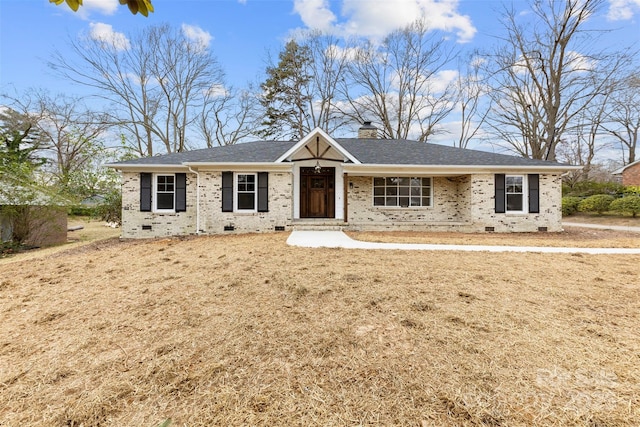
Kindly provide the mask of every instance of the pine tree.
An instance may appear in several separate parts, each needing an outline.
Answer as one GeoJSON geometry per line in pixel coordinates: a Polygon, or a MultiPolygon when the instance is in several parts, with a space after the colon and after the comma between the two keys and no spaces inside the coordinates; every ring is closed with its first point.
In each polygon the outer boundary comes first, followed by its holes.
{"type": "Polygon", "coordinates": [[[309,111],[312,105],[312,97],[309,91],[309,84],[312,78],[308,70],[312,60],[308,47],[299,45],[295,40],[291,40],[286,45],[284,49],[279,55],[278,65],[266,67],[267,78],[265,82],[261,84],[262,93],[260,101],[265,110],[262,124],[263,128],[259,131],[259,135],[266,138],[279,138],[284,137],[301,139],[310,131],[308,123],[309,111]]]}

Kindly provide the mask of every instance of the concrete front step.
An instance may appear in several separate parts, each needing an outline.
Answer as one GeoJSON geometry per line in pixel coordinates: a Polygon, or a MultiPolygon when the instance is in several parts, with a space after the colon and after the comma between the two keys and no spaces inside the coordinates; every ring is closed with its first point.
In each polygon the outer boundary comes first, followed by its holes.
{"type": "Polygon", "coordinates": [[[342,231],[347,225],[347,223],[341,222],[321,220],[315,221],[311,220],[311,221],[306,220],[304,221],[296,221],[292,224],[295,231],[342,231]]]}

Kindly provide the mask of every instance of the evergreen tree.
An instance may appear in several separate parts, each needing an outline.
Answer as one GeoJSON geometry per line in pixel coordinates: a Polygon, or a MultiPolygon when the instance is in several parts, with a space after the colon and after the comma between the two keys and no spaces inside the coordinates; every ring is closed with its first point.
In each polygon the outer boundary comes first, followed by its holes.
{"type": "Polygon", "coordinates": [[[312,106],[312,97],[309,90],[309,85],[312,77],[309,72],[312,58],[308,47],[299,45],[295,40],[291,40],[286,45],[284,49],[279,55],[279,61],[277,66],[270,66],[266,68],[267,78],[261,85],[262,93],[260,101],[265,110],[262,124],[263,128],[259,131],[259,135],[266,138],[280,138],[285,137],[295,139],[300,139],[311,130],[308,124],[309,111],[312,106]]]}

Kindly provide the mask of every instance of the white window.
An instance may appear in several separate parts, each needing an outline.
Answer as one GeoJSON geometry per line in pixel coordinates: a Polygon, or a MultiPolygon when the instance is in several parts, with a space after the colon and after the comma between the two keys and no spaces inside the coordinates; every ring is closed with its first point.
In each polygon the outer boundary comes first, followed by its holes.
{"type": "Polygon", "coordinates": [[[235,183],[236,183],[235,188],[236,197],[234,199],[236,202],[235,210],[237,211],[256,212],[256,204],[257,174],[253,173],[245,174],[237,173],[235,183]]]}
{"type": "Polygon", "coordinates": [[[155,211],[175,211],[175,175],[155,175],[155,211]]]}
{"type": "Polygon", "coordinates": [[[506,212],[525,212],[525,202],[526,198],[524,197],[525,191],[525,180],[523,175],[506,175],[505,180],[506,212]]]}
{"type": "Polygon", "coordinates": [[[432,182],[430,177],[373,177],[373,196],[374,206],[397,207],[427,207],[432,205],[432,182]]]}

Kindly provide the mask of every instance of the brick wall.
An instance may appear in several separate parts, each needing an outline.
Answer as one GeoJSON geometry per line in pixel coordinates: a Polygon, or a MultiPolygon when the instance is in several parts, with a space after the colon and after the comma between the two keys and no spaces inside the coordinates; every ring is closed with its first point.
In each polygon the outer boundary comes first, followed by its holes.
{"type": "Polygon", "coordinates": [[[375,228],[392,229],[410,228],[422,225],[429,225],[433,228],[450,228],[449,226],[459,226],[470,222],[470,208],[467,196],[469,190],[470,176],[462,176],[453,178],[437,177],[432,178],[432,207],[402,208],[373,206],[373,179],[369,177],[348,177],[348,185],[353,184],[348,193],[348,222],[351,228],[358,229],[371,229],[375,228]]]}
{"type": "Polygon", "coordinates": [[[225,226],[232,226],[236,233],[258,232],[275,231],[275,226],[282,226],[290,230],[292,219],[292,174],[285,172],[270,172],[268,178],[269,212],[244,213],[222,212],[221,187],[222,183],[221,172],[200,172],[201,186],[200,200],[201,216],[201,229],[203,233],[212,234],[227,233],[225,226]]]}
{"type": "Polygon", "coordinates": [[[348,220],[350,228],[362,230],[376,229],[385,230],[420,230],[482,232],[492,226],[495,232],[538,232],[540,227],[546,227],[547,231],[560,231],[562,227],[561,220],[561,180],[559,175],[540,175],[540,213],[534,214],[495,214],[494,190],[494,174],[480,174],[452,178],[440,177],[433,177],[433,206],[417,208],[390,208],[373,206],[372,177],[348,177],[353,186],[349,191],[348,200],[349,205],[348,220]]]}
{"type": "MultiPolygon", "coordinates": [[[[549,231],[561,231],[561,179],[559,175],[540,175],[540,214],[496,214],[494,206],[494,174],[478,174],[453,177],[436,177],[432,178],[433,198],[432,207],[410,208],[373,207],[373,181],[371,177],[348,176],[346,184],[348,189],[348,226],[352,229],[403,230],[424,230],[482,232],[491,227],[497,232],[537,232],[542,226],[549,231]]],[[[276,226],[291,230],[293,218],[292,174],[287,172],[269,172],[269,212],[245,213],[222,212],[221,187],[221,171],[202,171],[200,175],[200,233],[207,234],[261,232],[275,231],[276,226]],[[234,229],[225,232],[225,227],[234,229]]],[[[140,182],[139,173],[123,173],[123,213],[122,236],[126,238],[137,238],[195,234],[197,230],[196,205],[197,201],[196,174],[187,174],[187,211],[178,213],[139,212],[140,182]]]]}
{"type": "Polygon", "coordinates": [[[187,208],[185,212],[171,213],[140,212],[140,173],[123,172],[122,185],[122,238],[138,238],[161,237],[177,235],[188,235],[196,233],[196,174],[187,174],[187,208]]]}
{"type": "MultiPolygon", "coordinates": [[[[221,172],[200,172],[200,232],[204,234],[217,234],[231,232],[240,233],[274,231],[276,226],[284,226],[289,230],[292,222],[291,173],[269,173],[269,212],[245,213],[222,212],[221,187],[222,183],[221,172]],[[225,231],[225,226],[232,226],[234,231],[225,231]]],[[[123,173],[122,195],[123,203],[122,228],[122,238],[141,238],[196,234],[198,221],[196,208],[197,200],[197,175],[187,173],[187,208],[185,212],[169,213],[140,212],[140,180],[139,173],[123,173]]]]}
{"type": "Polygon", "coordinates": [[[549,232],[561,231],[562,227],[561,200],[561,179],[559,175],[540,175],[540,213],[495,213],[495,189],[494,184],[495,178],[493,174],[472,175],[471,194],[471,217],[475,219],[473,228],[477,231],[484,231],[486,227],[493,227],[495,232],[536,232],[541,227],[545,227],[549,232]]]}
{"type": "Polygon", "coordinates": [[[640,162],[628,167],[623,171],[622,178],[622,184],[626,186],[640,186],[640,162]]]}

